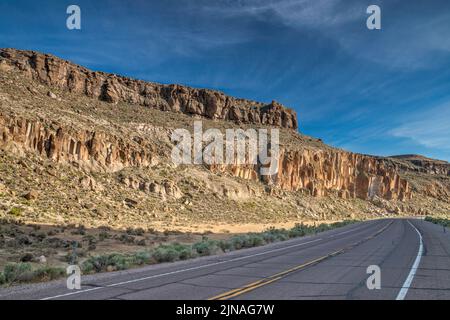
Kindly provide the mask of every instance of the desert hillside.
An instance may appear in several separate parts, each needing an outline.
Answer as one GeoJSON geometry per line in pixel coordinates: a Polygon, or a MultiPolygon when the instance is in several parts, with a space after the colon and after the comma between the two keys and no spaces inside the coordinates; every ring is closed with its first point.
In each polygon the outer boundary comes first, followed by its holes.
{"type": "Polygon", "coordinates": [[[48,54],[0,48],[0,218],[48,224],[81,224],[92,227],[109,226],[114,228],[139,227],[162,229],[227,229],[233,226],[281,224],[302,221],[340,220],[347,218],[363,218],[390,215],[447,215],[450,211],[450,163],[415,156],[377,157],[353,153],[328,146],[321,141],[301,134],[301,121],[294,111],[276,102],[262,103],[230,97],[221,92],[175,85],[162,85],[89,70],[48,54]],[[281,154],[278,161],[280,170],[275,176],[261,177],[258,173],[259,165],[174,165],[170,157],[173,144],[169,137],[177,127],[192,130],[193,122],[202,119],[204,128],[249,128],[276,127],[280,129],[281,154]]]}

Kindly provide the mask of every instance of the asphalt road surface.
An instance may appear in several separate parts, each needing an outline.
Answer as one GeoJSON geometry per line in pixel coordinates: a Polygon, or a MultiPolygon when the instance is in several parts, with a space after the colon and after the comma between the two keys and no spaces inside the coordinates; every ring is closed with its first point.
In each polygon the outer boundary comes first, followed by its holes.
{"type": "Polygon", "coordinates": [[[359,223],[310,236],[272,244],[266,246],[236,251],[226,254],[173,263],[154,265],[138,269],[82,277],[82,290],[67,290],[65,280],[48,283],[14,287],[0,290],[0,299],[200,299],[450,299],[450,230],[418,219],[386,219],[359,223]],[[367,273],[367,268],[373,264],[380,268],[381,289],[368,290],[367,279],[372,275],[367,273]]]}

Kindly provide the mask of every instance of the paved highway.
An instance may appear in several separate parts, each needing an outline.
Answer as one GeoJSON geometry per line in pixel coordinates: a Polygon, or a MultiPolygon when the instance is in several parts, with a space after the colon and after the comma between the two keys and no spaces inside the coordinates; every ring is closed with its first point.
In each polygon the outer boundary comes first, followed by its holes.
{"type": "Polygon", "coordinates": [[[266,246],[236,251],[226,254],[173,263],[154,265],[138,269],[82,277],[82,290],[68,290],[64,281],[15,287],[0,290],[0,299],[211,299],[420,299],[450,299],[450,231],[440,226],[416,219],[386,219],[359,223],[310,236],[272,244],[266,246]],[[369,290],[366,284],[368,277],[367,268],[372,265],[380,266],[381,288],[369,290]]]}

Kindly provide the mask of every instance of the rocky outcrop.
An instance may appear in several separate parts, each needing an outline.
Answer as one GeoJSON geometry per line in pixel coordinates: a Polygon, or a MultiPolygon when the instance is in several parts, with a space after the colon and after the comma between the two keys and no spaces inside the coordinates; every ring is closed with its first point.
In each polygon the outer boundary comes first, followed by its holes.
{"type": "Polygon", "coordinates": [[[152,83],[100,72],[95,72],[48,54],[44,54],[32,51],[23,51],[12,49],[0,49],[0,65],[17,68],[30,77],[48,85],[112,103],[123,102],[145,106],[165,111],[178,112],[205,117],[210,119],[229,120],[238,123],[246,123],[263,124],[292,129],[298,129],[297,117],[295,111],[289,109],[274,101],[269,104],[265,104],[243,99],[238,99],[228,96],[221,92],[213,90],[192,88],[175,84],[167,85],[152,83]]]}
{"type": "Polygon", "coordinates": [[[411,192],[408,182],[400,176],[394,168],[390,166],[388,160],[337,150],[315,150],[306,148],[298,151],[282,150],[279,158],[278,173],[273,176],[258,176],[259,166],[244,166],[240,165],[224,166],[210,166],[211,171],[228,172],[235,176],[245,179],[258,179],[270,185],[289,191],[306,191],[317,197],[325,196],[330,192],[335,192],[342,198],[352,198],[369,199],[377,197],[389,200],[396,199],[403,201],[411,198],[411,192]]]}
{"type": "Polygon", "coordinates": [[[143,192],[156,194],[165,201],[167,196],[177,199],[181,198],[183,195],[180,189],[174,182],[167,180],[160,182],[144,180],[131,177],[120,176],[119,178],[121,183],[125,184],[128,187],[137,190],[143,191],[143,192]]]}
{"type": "Polygon", "coordinates": [[[402,160],[394,162],[396,166],[400,171],[417,172],[424,173],[432,175],[439,175],[450,176],[450,163],[445,161],[428,158],[420,155],[399,155],[389,157],[396,160],[402,160]]]}
{"type": "Polygon", "coordinates": [[[376,196],[389,200],[394,199],[405,200],[411,198],[411,192],[407,181],[401,178],[397,172],[390,167],[384,159],[378,158],[337,150],[310,150],[306,149],[301,151],[285,151],[281,154],[278,174],[272,180],[284,189],[292,190],[307,189],[313,196],[323,196],[334,189],[343,198],[355,198],[368,199],[376,196]]]}
{"type": "MultiPolygon", "coordinates": [[[[282,150],[280,154],[278,174],[271,176],[259,176],[259,165],[210,166],[211,171],[227,172],[234,176],[249,180],[256,180],[283,190],[294,191],[304,190],[317,197],[324,196],[333,191],[343,198],[355,198],[368,199],[376,196],[385,199],[405,200],[411,198],[411,192],[407,181],[401,178],[395,169],[387,160],[333,149],[315,150],[306,148],[298,151],[282,150]]],[[[85,131],[81,132],[60,126],[53,126],[37,121],[10,117],[0,114],[0,148],[12,151],[33,151],[56,162],[66,162],[92,170],[117,171],[126,167],[148,167],[158,163],[157,153],[152,144],[145,144],[144,139],[136,139],[131,142],[102,132],[85,131]]],[[[128,180],[122,182],[133,188],[149,192],[177,197],[177,188],[166,183],[161,186],[149,181],[128,180]]],[[[96,188],[92,181],[83,180],[82,184],[90,188],[96,188]]]]}
{"type": "Polygon", "coordinates": [[[136,166],[150,166],[157,163],[156,152],[151,144],[143,141],[127,141],[122,138],[102,132],[98,132],[86,130],[81,132],[66,127],[49,125],[39,121],[33,121],[18,117],[11,117],[0,113],[0,148],[13,152],[34,151],[40,155],[56,162],[66,162],[89,169],[98,170],[116,171],[125,167],[136,166]]]}
{"type": "MultiPolygon", "coordinates": [[[[177,85],[161,85],[92,71],[55,57],[34,52],[9,49],[0,49],[0,70],[16,68],[29,77],[53,87],[74,92],[112,103],[122,102],[133,103],[162,110],[198,115],[209,118],[251,123],[258,123],[293,129],[297,128],[296,113],[275,102],[266,105],[246,100],[229,97],[218,91],[190,88],[177,85]]],[[[432,171],[438,174],[447,173],[444,165],[428,162],[422,159],[420,164],[387,158],[380,158],[347,152],[327,147],[319,148],[306,145],[299,149],[285,148],[281,150],[278,173],[273,176],[260,176],[258,165],[222,165],[208,167],[213,172],[225,172],[233,176],[248,180],[260,181],[273,189],[307,192],[316,197],[325,196],[332,192],[343,198],[356,198],[367,199],[376,198],[406,200],[412,198],[409,183],[398,174],[404,170],[416,170],[432,171]]],[[[14,112],[4,112],[0,111],[0,148],[15,152],[33,151],[41,156],[57,162],[71,163],[89,170],[117,171],[127,167],[149,167],[158,163],[161,152],[150,140],[137,136],[142,133],[159,139],[169,133],[150,126],[136,124],[133,138],[81,126],[77,129],[66,123],[59,123],[55,119],[35,117],[31,120],[22,116],[13,116],[14,112]]],[[[161,184],[148,180],[127,180],[120,181],[133,189],[179,199],[181,194],[178,188],[167,181],[161,184]]],[[[99,192],[104,188],[86,177],[79,182],[86,189],[99,192]]],[[[225,192],[226,197],[239,199],[242,195],[225,192]]],[[[46,99],[59,99],[52,91],[48,91],[46,99]]],[[[290,130],[291,135],[298,134],[290,130]]],[[[28,91],[33,92],[31,86],[28,91]]]]}

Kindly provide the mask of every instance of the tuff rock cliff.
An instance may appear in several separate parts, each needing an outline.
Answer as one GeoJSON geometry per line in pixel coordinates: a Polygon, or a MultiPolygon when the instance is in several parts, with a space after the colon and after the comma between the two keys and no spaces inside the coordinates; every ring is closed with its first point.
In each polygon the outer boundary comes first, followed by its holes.
{"type": "Polygon", "coordinates": [[[0,113],[0,146],[12,151],[19,149],[33,151],[42,156],[59,163],[71,163],[92,170],[98,170],[117,171],[126,167],[151,166],[157,163],[156,151],[154,146],[142,140],[127,141],[122,138],[103,132],[84,130],[86,131],[76,131],[66,127],[39,121],[33,121],[23,118],[11,117],[0,113]]]}
{"type": "MultiPolygon", "coordinates": [[[[336,150],[314,150],[306,149],[299,151],[291,151],[282,149],[279,160],[279,172],[274,176],[266,177],[258,175],[259,167],[246,165],[216,166],[211,171],[228,172],[240,178],[260,180],[270,185],[277,186],[284,190],[292,191],[307,190],[314,196],[325,196],[328,191],[336,190],[342,198],[356,198],[367,199],[376,196],[387,199],[396,199],[403,200],[408,199],[411,195],[408,182],[400,177],[394,168],[388,167],[386,162],[382,159],[336,150]]],[[[0,113],[0,146],[6,147],[12,144],[16,147],[37,152],[41,156],[46,157],[57,162],[66,162],[94,170],[118,171],[126,167],[150,167],[158,163],[157,153],[154,146],[143,139],[136,139],[131,142],[104,132],[86,131],[78,132],[59,126],[50,127],[39,121],[32,121],[21,118],[11,118],[0,113]]]]}
{"type": "MultiPolygon", "coordinates": [[[[26,76],[45,85],[111,103],[124,102],[162,110],[202,116],[209,119],[230,120],[235,122],[262,125],[266,124],[288,129],[297,129],[297,120],[295,112],[274,102],[267,105],[242,99],[235,99],[217,91],[191,88],[178,85],[161,85],[99,72],[95,72],[47,54],[3,48],[0,52],[0,64],[4,67],[16,69],[26,76]]],[[[396,167],[389,166],[385,159],[367,156],[328,148],[324,150],[304,148],[298,151],[283,147],[279,160],[279,172],[275,177],[259,177],[259,166],[219,166],[210,169],[229,173],[238,177],[257,180],[284,190],[293,191],[305,190],[315,197],[326,196],[328,192],[335,191],[343,198],[355,198],[367,199],[377,196],[388,200],[392,199],[407,200],[412,196],[407,180],[401,178],[396,167]]],[[[101,131],[88,130],[77,130],[48,119],[32,120],[0,113],[0,145],[5,146],[13,142],[15,146],[34,151],[40,155],[58,162],[69,162],[95,170],[117,171],[127,167],[150,167],[158,162],[154,145],[139,137],[130,140],[101,131]]]]}

